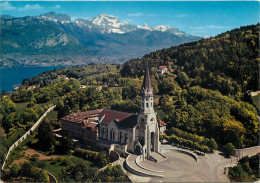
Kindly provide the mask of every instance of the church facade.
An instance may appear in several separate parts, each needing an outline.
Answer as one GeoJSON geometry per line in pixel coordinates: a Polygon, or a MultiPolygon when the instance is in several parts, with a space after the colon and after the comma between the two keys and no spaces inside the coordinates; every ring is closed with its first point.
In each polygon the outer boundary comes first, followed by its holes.
{"type": "Polygon", "coordinates": [[[70,132],[74,138],[78,139],[89,145],[101,148],[109,148],[114,145],[120,146],[123,151],[141,155],[142,159],[149,159],[153,152],[158,153],[161,151],[159,137],[160,131],[160,127],[166,127],[165,123],[161,121],[157,121],[156,114],[154,110],[153,96],[153,90],[151,83],[149,71],[147,66],[141,91],[140,111],[139,114],[128,113],[119,111],[105,109],[101,109],[71,114],[62,118],[62,129],[70,132]]]}

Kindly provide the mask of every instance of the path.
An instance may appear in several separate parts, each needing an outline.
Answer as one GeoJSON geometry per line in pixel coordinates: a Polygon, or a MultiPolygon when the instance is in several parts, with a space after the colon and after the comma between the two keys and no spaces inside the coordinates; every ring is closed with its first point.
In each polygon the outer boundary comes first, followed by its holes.
{"type": "MultiPolygon", "coordinates": [[[[25,151],[23,152],[25,152],[24,155],[27,156],[31,157],[32,155],[37,154],[39,155],[38,159],[41,160],[46,160],[50,159],[54,158],[52,159],[58,158],[63,156],[51,155],[52,156],[47,156],[38,152],[33,149],[29,149],[25,151]]],[[[12,164],[17,164],[21,163],[25,161],[29,161],[28,160],[24,158],[21,158],[17,160],[14,160],[12,164]]]]}

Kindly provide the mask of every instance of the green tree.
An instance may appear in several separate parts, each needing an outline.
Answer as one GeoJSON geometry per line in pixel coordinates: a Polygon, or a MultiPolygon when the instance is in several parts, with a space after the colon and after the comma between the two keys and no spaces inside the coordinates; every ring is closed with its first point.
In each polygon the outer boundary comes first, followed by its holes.
{"type": "Polygon", "coordinates": [[[9,97],[2,97],[0,107],[0,112],[3,114],[12,114],[10,113],[15,112],[16,108],[15,105],[9,97]]]}
{"type": "Polygon", "coordinates": [[[19,173],[20,175],[21,167],[19,165],[16,164],[12,165],[12,166],[10,170],[10,176],[13,177],[18,177],[19,173]]]}
{"type": "Polygon", "coordinates": [[[84,175],[79,171],[78,172],[77,171],[75,175],[75,179],[77,182],[81,182],[81,178],[82,179],[84,175]]]}
{"type": "Polygon", "coordinates": [[[49,182],[49,177],[46,171],[45,171],[41,169],[39,170],[38,170],[35,176],[35,181],[38,182],[49,182]]]}
{"type": "Polygon", "coordinates": [[[21,171],[21,175],[27,177],[32,177],[33,167],[31,163],[29,162],[24,162],[22,165],[21,171]]]}
{"type": "Polygon", "coordinates": [[[59,182],[68,182],[69,177],[68,176],[66,171],[65,168],[62,168],[58,176],[59,182]]]}
{"type": "Polygon", "coordinates": [[[226,144],[224,151],[225,155],[228,157],[235,155],[235,148],[233,144],[231,143],[227,143],[229,144],[226,144]]]}
{"type": "Polygon", "coordinates": [[[208,142],[207,146],[208,144],[208,146],[211,150],[211,151],[219,149],[218,148],[218,146],[216,142],[212,137],[208,142]]]}
{"type": "Polygon", "coordinates": [[[55,143],[55,136],[54,136],[52,124],[51,125],[50,121],[45,119],[39,126],[38,129],[38,134],[37,136],[39,140],[38,141],[39,146],[46,150],[49,150],[52,154],[55,143]]]}
{"type": "Polygon", "coordinates": [[[2,123],[2,127],[5,129],[6,133],[9,133],[9,130],[13,127],[14,121],[14,116],[13,114],[15,113],[10,113],[12,114],[6,114],[3,116],[2,123]]]}

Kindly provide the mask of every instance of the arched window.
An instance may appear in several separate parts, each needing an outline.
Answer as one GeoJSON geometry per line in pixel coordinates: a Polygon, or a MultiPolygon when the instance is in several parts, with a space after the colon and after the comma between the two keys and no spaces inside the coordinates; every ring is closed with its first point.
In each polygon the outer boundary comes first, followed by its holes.
{"type": "Polygon", "coordinates": [[[146,104],[147,109],[149,106],[148,101],[146,104]]]}
{"type": "Polygon", "coordinates": [[[142,102],[142,108],[144,108],[144,102],[142,102]]]}

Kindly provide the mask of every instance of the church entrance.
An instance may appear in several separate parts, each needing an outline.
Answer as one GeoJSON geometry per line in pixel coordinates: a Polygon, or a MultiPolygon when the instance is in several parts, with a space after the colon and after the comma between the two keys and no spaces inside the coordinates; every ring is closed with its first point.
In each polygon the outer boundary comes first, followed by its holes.
{"type": "Polygon", "coordinates": [[[142,154],[142,148],[139,142],[135,145],[135,153],[138,155],[142,154]]]}
{"type": "Polygon", "coordinates": [[[151,132],[151,150],[153,153],[154,149],[154,132],[151,132]]]}

